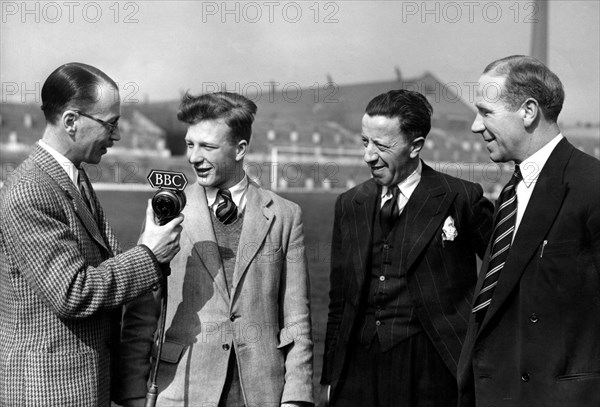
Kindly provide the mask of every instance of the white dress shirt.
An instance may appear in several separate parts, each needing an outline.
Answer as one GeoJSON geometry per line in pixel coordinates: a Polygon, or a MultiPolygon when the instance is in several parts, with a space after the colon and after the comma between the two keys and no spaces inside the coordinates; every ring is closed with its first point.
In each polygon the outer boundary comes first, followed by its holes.
{"type": "MultiPolygon", "coordinates": [[[[397,202],[400,214],[403,210],[410,197],[416,188],[421,179],[422,168],[422,164],[420,160],[419,160],[417,168],[404,180],[397,185],[400,190],[397,202]]],[[[392,193],[390,192],[388,187],[384,186],[383,185],[381,195],[381,203],[380,208],[382,208],[385,203],[392,198],[392,193]]]]}
{"type": "MultiPolygon", "coordinates": [[[[235,203],[238,209],[238,214],[244,211],[246,205],[247,199],[247,192],[249,183],[247,175],[245,175],[240,182],[228,189],[231,193],[233,202],[235,203]]],[[[211,209],[215,213],[217,207],[223,200],[223,198],[219,196],[217,200],[217,193],[219,189],[215,187],[205,187],[206,192],[207,200],[208,205],[211,209]]]]}
{"type": "Polygon", "coordinates": [[[556,146],[563,138],[562,134],[559,134],[543,147],[525,160],[519,165],[522,176],[522,182],[518,183],[516,188],[517,202],[517,212],[515,222],[515,230],[513,234],[513,241],[516,234],[540,174],[549,157],[556,146]]]}
{"type": "Polygon", "coordinates": [[[37,143],[50,154],[53,156],[53,157],[65,171],[69,178],[74,184],[78,189],[78,181],[79,173],[77,167],[67,158],[52,147],[47,144],[44,140],[40,139],[37,143]]]}

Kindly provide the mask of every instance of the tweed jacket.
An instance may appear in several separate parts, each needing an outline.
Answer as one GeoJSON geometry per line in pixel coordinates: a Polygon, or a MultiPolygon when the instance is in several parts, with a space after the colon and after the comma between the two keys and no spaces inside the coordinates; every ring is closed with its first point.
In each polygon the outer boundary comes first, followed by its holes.
{"type": "MultiPolygon", "coordinates": [[[[166,336],[159,370],[157,406],[217,406],[225,381],[231,349],[235,349],[243,395],[248,406],[277,406],[285,401],[313,402],[312,367],[312,344],[309,302],[309,286],[300,207],[250,182],[232,282],[228,287],[212,224],[204,188],[196,183],[188,187],[180,250],[171,263],[172,272],[169,278],[166,336]]],[[[124,315],[122,332],[121,399],[145,397],[152,356],[156,356],[156,344],[153,339],[160,311],[158,299],[159,293],[141,298],[127,305],[124,315]]]]}
{"type": "MultiPolygon", "coordinates": [[[[493,205],[483,196],[482,186],[437,172],[423,163],[422,177],[404,210],[409,218],[402,245],[405,255],[399,272],[406,273],[408,291],[420,324],[452,374],[456,375],[457,364],[466,331],[474,285],[477,279],[476,254],[483,257],[491,231],[493,205]],[[443,226],[449,217],[453,218],[457,236],[452,240],[443,240],[443,226]]],[[[372,234],[380,189],[374,180],[369,180],[339,196],[336,202],[332,243],[331,286],[323,369],[321,383],[331,385],[330,400],[335,401],[353,335],[356,329],[358,309],[365,306],[365,287],[371,264],[372,234]]]]}
{"type": "MultiPolygon", "coordinates": [[[[600,161],[580,151],[564,138],[554,149],[540,173],[495,288],[492,301],[481,323],[472,315],[460,360],[458,374],[459,406],[467,407],[600,407],[600,161]]],[[[480,292],[489,263],[489,248],[474,292],[480,292]]]]}
{"type": "Polygon", "coordinates": [[[110,402],[111,366],[111,342],[120,305],[149,290],[160,281],[160,271],[152,256],[141,246],[121,254],[117,241],[92,190],[99,217],[97,224],[76,187],[58,163],[46,150],[36,145],[30,157],[23,162],[7,182],[0,195],[0,405],[13,407],[108,406],[110,402]]]}

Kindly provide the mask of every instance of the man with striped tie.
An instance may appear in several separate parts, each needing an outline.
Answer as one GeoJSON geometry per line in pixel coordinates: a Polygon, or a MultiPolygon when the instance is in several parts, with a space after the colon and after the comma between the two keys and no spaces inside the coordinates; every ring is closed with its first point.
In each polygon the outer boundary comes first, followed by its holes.
{"type": "Polygon", "coordinates": [[[479,275],[466,339],[459,363],[459,406],[464,407],[542,407],[596,407],[600,405],[600,215],[600,162],[573,147],[561,133],[556,121],[564,100],[563,87],[558,77],[538,60],[527,56],[511,56],[493,62],[486,67],[479,81],[476,103],[478,113],[471,130],[482,135],[492,160],[496,162],[516,162],[514,174],[498,198],[493,236],[479,275]]]}
{"type": "MultiPolygon", "coordinates": [[[[197,182],[188,187],[180,252],[171,263],[165,338],[158,377],[158,406],[217,406],[222,407],[263,406],[304,406],[313,404],[312,367],[312,347],[307,271],[300,206],[261,188],[246,176],[243,166],[252,131],[251,127],[257,108],[249,99],[234,93],[219,92],[196,97],[185,94],[177,117],[189,125],[185,139],[188,159],[197,176],[197,182]]],[[[151,295],[127,306],[124,316],[122,338],[122,374],[121,397],[127,406],[143,406],[151,357],[156,356],[156,347],[153,340],[160,308],[156,296],[151,295]]]]}

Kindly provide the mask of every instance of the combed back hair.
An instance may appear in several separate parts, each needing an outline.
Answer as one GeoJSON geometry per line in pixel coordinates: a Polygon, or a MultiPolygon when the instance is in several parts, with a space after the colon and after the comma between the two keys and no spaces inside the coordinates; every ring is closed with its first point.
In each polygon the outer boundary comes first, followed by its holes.
{"type": "Polygon", "coordinates": [[[235,144],[241,140],[250,141],[252,130],[252,124],[257,111],[257,107],[255,103],[247,98],[236,93],[224,92],[211,93],[198,96],[194,96],[186,92],[182,99],[177,116],[179,120],[189,124],[196,124],[202,121],[209,120],[223,120],[231,130],[230,135],[230,142],[235,144]]]}
{"type": "Polygon", "coordinates": [[[506,77],[505,85],[500,98],[514,111],[520,108],[523,102],[529,98],[533,98],[537,101],[544,116],[548,121],[556,122],[559,114],[561,112],[565,96],[563,86],[559,78],[548,67],[538,60],[530,56],[514,55],[494,61],[486,67],[483,73],[498,76],[506,77]]]}
{"type": "Polygon", "coordinates": [[[102,90],[101,86],[107,84],[111,86],[118,96],[118,87],[114,81],[107,75],[99,69],[92,66],[81,63],[68,63],[59,67],[51,73],[44,83],[41,92],[42,104],[41,108],[48,123],[56,124],[63,112],[68,108],[76,108],[84,110],[92,106],[100,100],[102,90]]]}
{"type": "Polygon", "coordinates": [[[366,109],[366,114],[370,116],[383,116],[389,118],[398,118],[400,126],[400,133],[404,135],[408,141],[412,141],[417,138],[421,137],[425,138],[428,134],[431,128],[431,117],[433,113],[433,108],[425,97],[420,93],[413,91],[401,89],[402,90],[394,90],[379,95],[370,101],[366,109]]]}

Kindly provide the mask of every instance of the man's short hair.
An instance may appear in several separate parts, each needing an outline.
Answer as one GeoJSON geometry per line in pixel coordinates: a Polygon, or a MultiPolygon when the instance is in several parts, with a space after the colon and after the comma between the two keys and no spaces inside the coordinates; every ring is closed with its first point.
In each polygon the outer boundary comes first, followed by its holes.
{"type": "Polygon", "coordinates": [[[370,101],[366,108],[366,114],[370,116],[383,116],[389,118],[398,118],[400,126],[400,132],[406,137],[409,142],[420,137],[426,138],[431,128],[431,117],[434,110],[424,95],[417,92],[408,90],[400,89],[402,90],[394,90],[379,95],[370,101]]]}
{"type": "Polygon", "coordinates": [[[564,101],[565,95],[561,80],[548,67],[538,60],[530,56],[514,55],[494,61],[487,66],[483,73],[492,75],[496,74],[506,78],[505,85],[500,98],[513,110],[517,110],[527,98],[532,98],[537,101],[544,116],[548,121],[556,122],[564,101]]]}
{"type": "Polygon", "coordinates": [[[257,109],[256,104],[247,98],[236,93],[224,92],[211,93],[198,96],[194,96],[186,92],[182,99],[177,116],[179,120],[189,124],[196,124],[202,121],[223,119],[225,123],[231,130],[230,134],[231,142],[235,144],[241,140],[250,141],[252,130],[252,125],[257,109]]]}
{"type": "Polygon", "coordinates": [[[100,70],[92,66],[81,63],[67,63],[54,70],[46,80],[41,90],[42,105],[41,107],[44,113],[45,118],[48,123],[55,124],[64,110],[70,107],[77,108],[86,109],[98,102],[101,96],[101,86],[106,83],[117,90],[118,86],[110,77],[100,70]]]}

